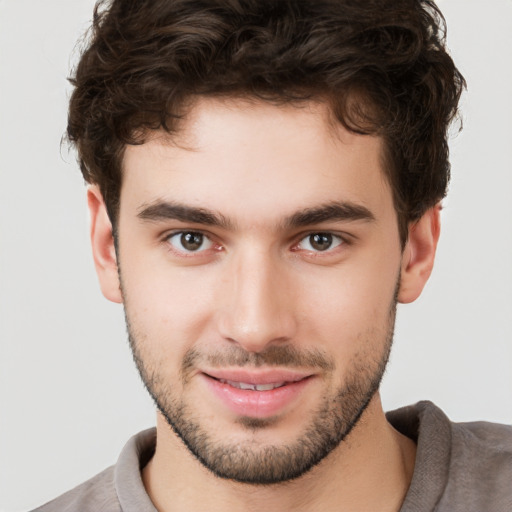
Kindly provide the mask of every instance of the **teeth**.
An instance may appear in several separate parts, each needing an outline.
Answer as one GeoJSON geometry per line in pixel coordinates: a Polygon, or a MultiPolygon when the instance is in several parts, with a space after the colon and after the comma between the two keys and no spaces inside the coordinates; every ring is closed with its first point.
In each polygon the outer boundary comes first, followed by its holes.
{"type": "Polygon", "coordinates": [[[274,384],[270,383],[272,384],[266,384],[256,385],[255,387],[257,391],[268,391],[274,389],[278,387],[280,387],[285,384],[284,383],[280,383],[274,384]]]}
{"type": "Polygon", "coordinates": [[[223,383],[224,383],[236,388],[244,390],[261,391],[269,391],[274,389],[285,385],[285,382],[276,383],[260,384],[253,384],[241,382],[232,381],[221,379],[218,380],[223,383]]]}
{"type": "Polygon", "coordinates": [[[256,386],[255,385],[241,382],[240,383],[228,382],[229,384],[233,386],[238,387],[243,390],[256,390],[256,386]]]}

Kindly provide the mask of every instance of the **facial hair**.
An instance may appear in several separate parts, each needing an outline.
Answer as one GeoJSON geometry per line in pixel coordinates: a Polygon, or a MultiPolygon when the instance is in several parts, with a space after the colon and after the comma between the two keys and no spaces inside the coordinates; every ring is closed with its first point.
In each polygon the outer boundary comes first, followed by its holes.
{"type": "MultiPolygon", "coordinates": [[[[317,465],[343,441],[357,424],[379,387],[386,367],[391,349],[396,312],[396,293],[390,308],[387,326],[383,329],[369,329],[366,339],[356,340],[361,348],[354,357],[342,383],[335,391],[320,397],[318,405],[311,415],[311,419],[299,437],[287,444],[260,444],[248,441],[244,443],[215,438],[205,427],[201,418],[201,411],[194,412],[184,394],[179,395],[165,379],[165,373],[156,360],[151,358],[145,348],[145,336],[132,327],[128,313],[125,312],[130,344],[135,362],[144,384],[162,415],[174,432],[183,442],[193,456],[205,467],[218,477],[254,485],[282,483],[300,477],[317,465]],[[376,353],[375,346],[381,349],[376,353]]],[[[307,368],[329,374],[335,371],[335,361],[322,351],[298,349],[291,345],[276,345],[258,353],[249,353],[239,346],[231,346],[228,350],[212,353],[203,353],[191,348],[182,359],[180,374],[182,389],[186,390],[192,374],[202,363],[207,362],[210,367],[246,367],[273,366],[307,368]]],[[[255,432],[267,428],[276,420],[241,417],[237,423],[250,432],[255,432]]]]}

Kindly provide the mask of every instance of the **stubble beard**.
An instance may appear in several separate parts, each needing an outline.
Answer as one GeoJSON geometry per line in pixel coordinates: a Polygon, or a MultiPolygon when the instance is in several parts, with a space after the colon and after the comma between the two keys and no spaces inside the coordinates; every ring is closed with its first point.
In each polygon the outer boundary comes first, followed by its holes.
{"type": "MultiPolygon", "coordinates": [[[[356,425],[377,391],[385,371],[391,349],[396,312],[396,297],[390,308],[387,330],[377,345],[374,339],[360,340],[362,346],[367,347],[356,354],[342,385],[328,396],[323,396],[309,423],[298,438],[288,444],[264,445],[249,441],[243,443],[217,439],[203,426],[200,416],[201,411],[194,413],[183,397],[176,394],[155,361],[150,361],[143,350],[145,337],[133,329],[126,314],[126,320],[130,344],[135,362],[143,382],[159,410],[177,436],[181,439],[192,455],[217,477],[255,485],[282,483],[302,476],[318,464],[344,440],[356,425]],[[373,352],[376,346],[382,349],[379,355],[373,352]]],[[[260,353],[249,353],[239,347],[232,347],[229,351],[208,356],[191,349],[183,358],[181,370],[182,388],[186,389],[188,376],[199,360],[235,366],[274,366],[303,367],[334,368],[334,362],[319,351],[300,352],[292,346],[272,346],[260,353]]],[[[273,420],[242,417],[237,423],[251,433],[270,427],[273,420]]]]}

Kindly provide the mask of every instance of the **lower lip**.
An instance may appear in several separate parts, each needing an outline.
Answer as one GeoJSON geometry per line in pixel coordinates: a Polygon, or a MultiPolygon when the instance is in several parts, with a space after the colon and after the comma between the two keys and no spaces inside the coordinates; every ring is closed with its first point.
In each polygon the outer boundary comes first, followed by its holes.
{"type": "Polygon", "coordinates": [[[211,391],[233,412],[238,415],[255,418],[268,418],[280,414],[295,401],[307,385],[311,382],[312,378],[308,377],[296,382],[291,382],[281,387],[266,391],[242,390],[221,382],[204,374],[203,375],[205,380],[211,391]]]}

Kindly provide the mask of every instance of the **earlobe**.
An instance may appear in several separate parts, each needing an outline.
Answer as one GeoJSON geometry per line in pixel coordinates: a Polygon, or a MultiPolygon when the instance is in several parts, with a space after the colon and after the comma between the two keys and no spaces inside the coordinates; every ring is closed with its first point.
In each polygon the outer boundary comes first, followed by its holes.
{"type": "Polygon", "coordinates": [[[409,237],[403,252],[401,272],[401,279],[398,297],[398,301],[402,303],[410,303],[417,299],[421,293],[431,273],[433,268],[437,244],[439,239],[440,231],[440,205],[437,205],[430,209],[416,222],[411,224],[409,228],[409,237]]]}
{"type": "Polygon", "coordinates": [[[90,216],[90,233],[94,263],[103,295],[112,302],[121,303],[122,299],[118,272],[117,257],[114,242],[112,227],[101,192],[97,186],[93,185],[88,188],[87,195],[88,205],[90,216]]]}

